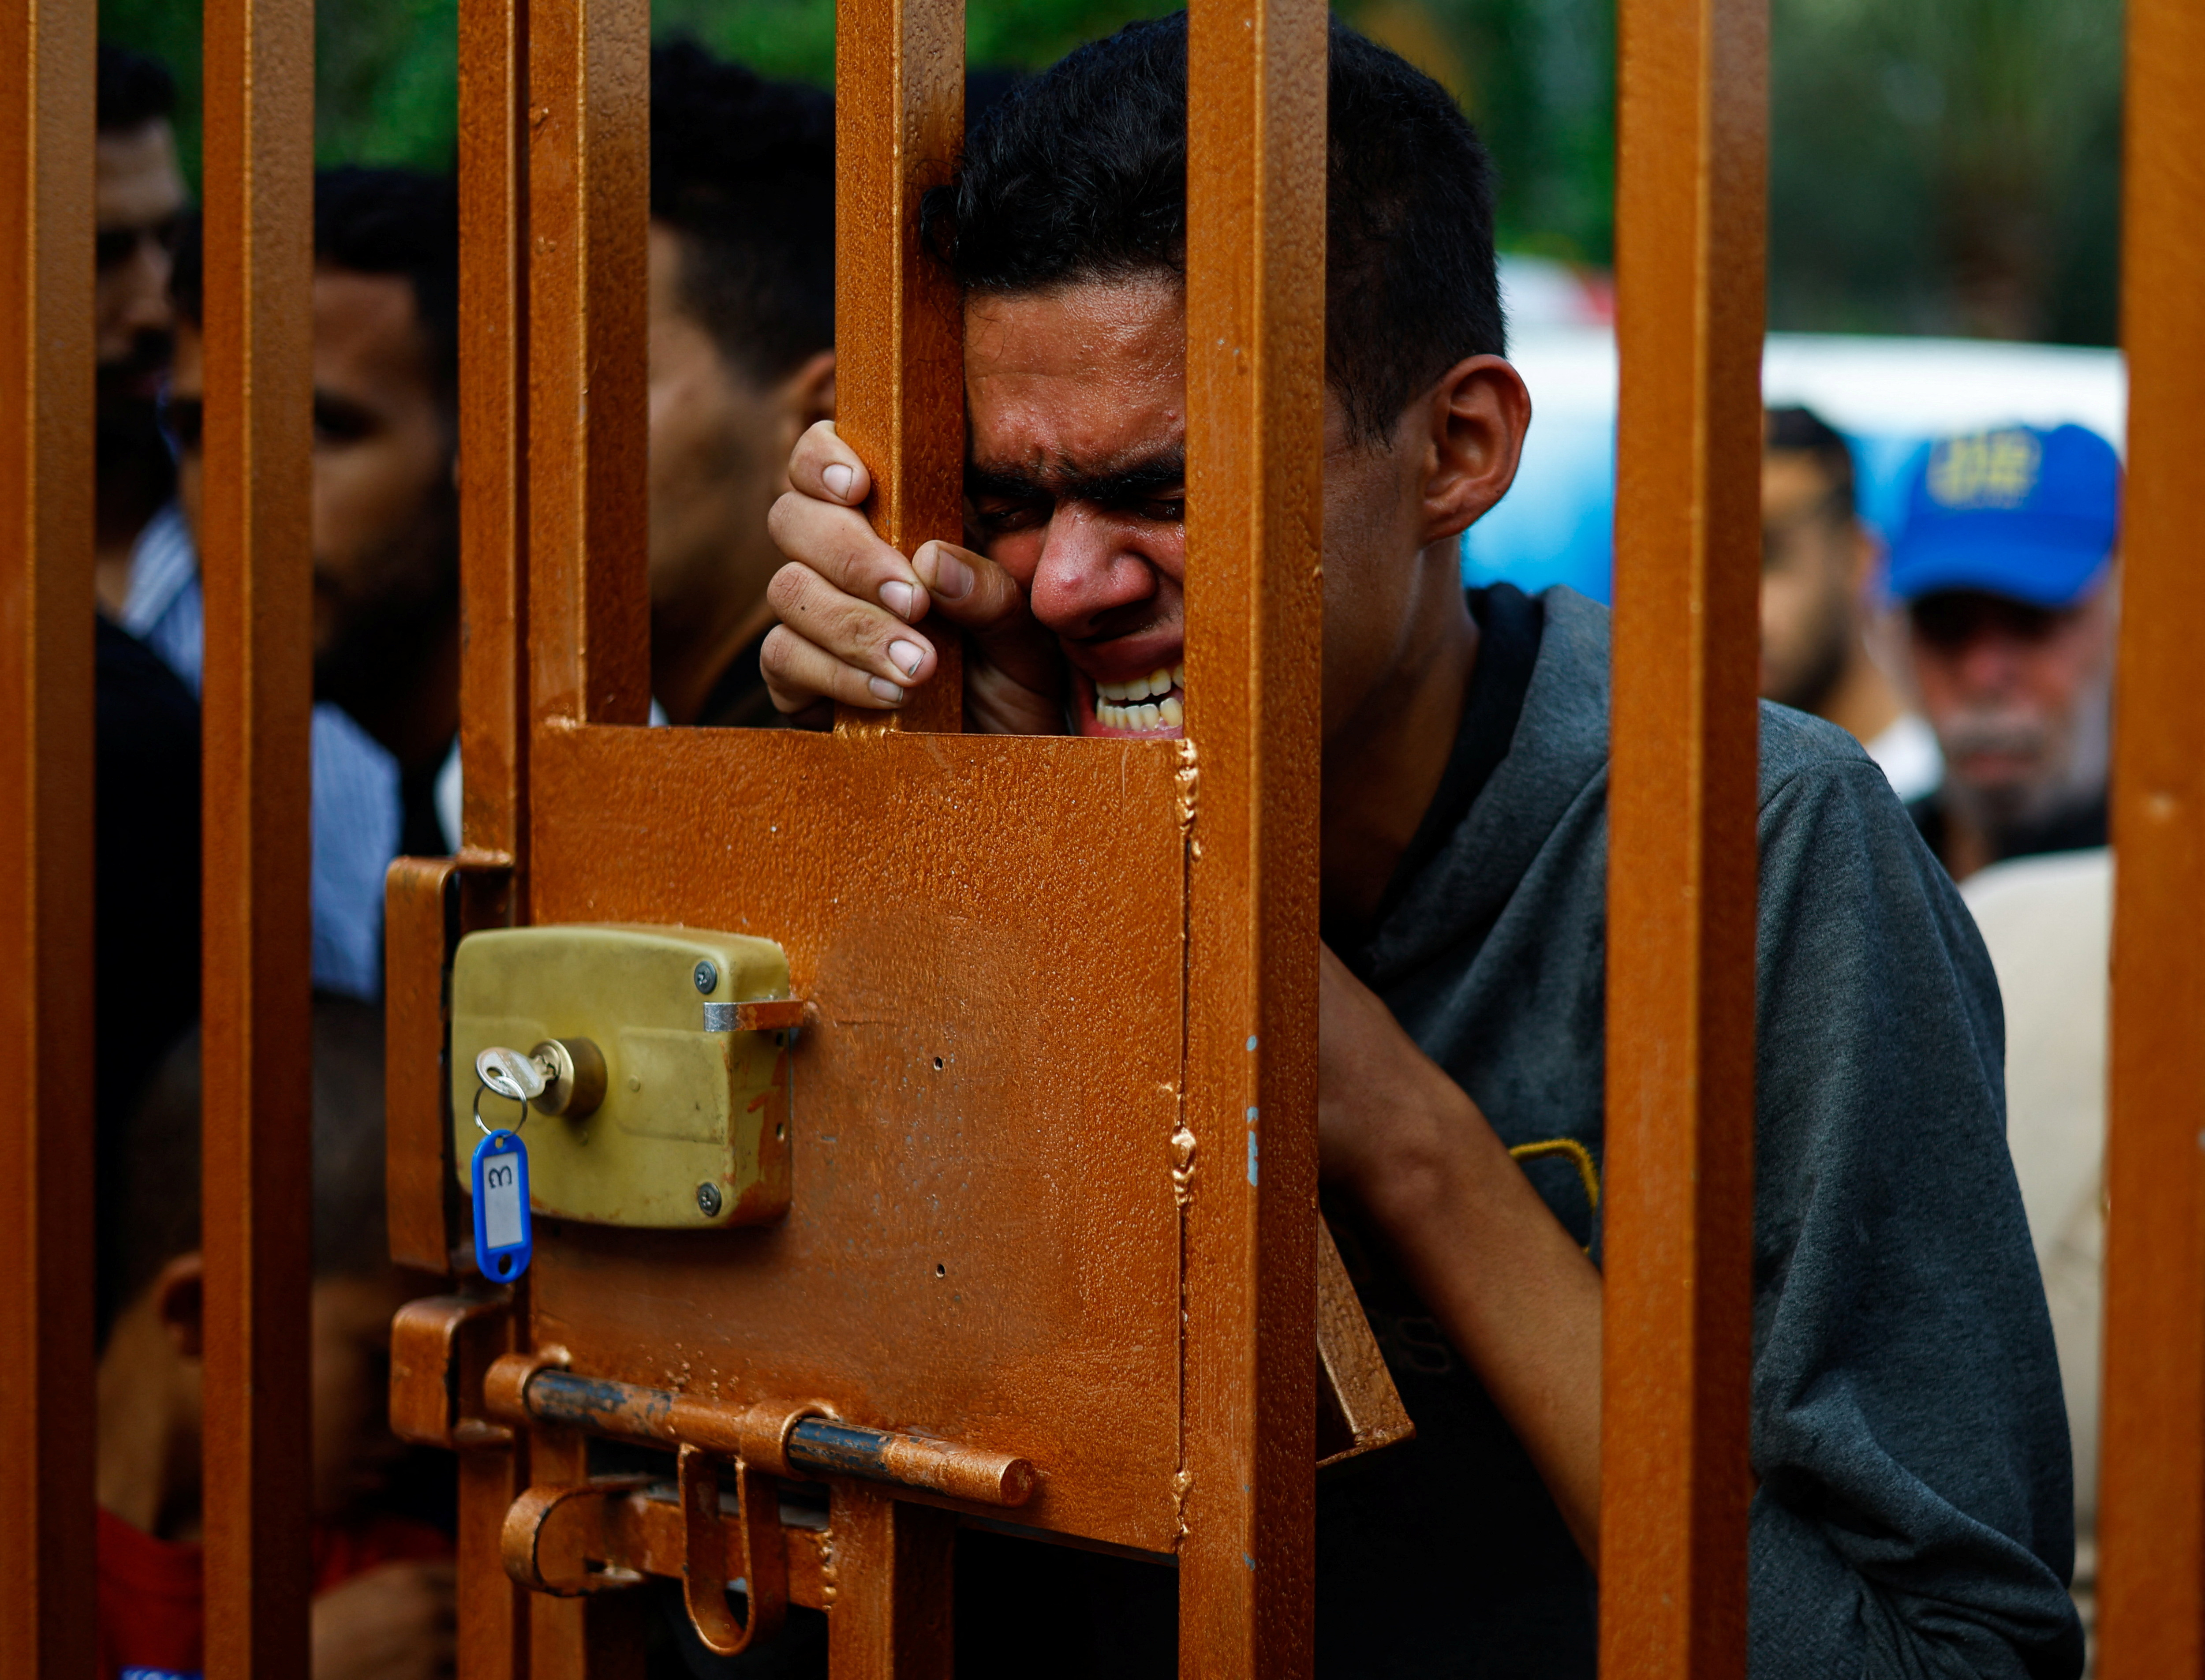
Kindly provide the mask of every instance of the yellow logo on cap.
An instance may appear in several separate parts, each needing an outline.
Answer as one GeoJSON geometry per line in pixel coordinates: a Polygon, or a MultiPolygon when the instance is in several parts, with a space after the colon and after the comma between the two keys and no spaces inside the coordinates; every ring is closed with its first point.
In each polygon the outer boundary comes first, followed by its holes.
{"type": "Polygon", "coordinates": [[[2025,501],[2036,485],[2041,462],[2042,448],[2036,436],[2023,429],[1976,434],[1949,440],[1936,446],[1928,468],[1927,488],[1933,501],[1951,509],[2017,507],[2025,501]]]}

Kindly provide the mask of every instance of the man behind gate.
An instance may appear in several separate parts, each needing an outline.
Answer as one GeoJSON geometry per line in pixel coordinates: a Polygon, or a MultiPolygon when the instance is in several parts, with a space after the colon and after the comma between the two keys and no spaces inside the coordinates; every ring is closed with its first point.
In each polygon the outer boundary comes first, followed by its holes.
{"type": "MultiPolygon", "coordinates": [[[[1595,1668],[1597,1534],[1608,628],[1605,611],[1567,591],[1461,590],[1457,538],[1509,488],[1531,405],[1504,351],[1492,246],[1489,162],[1437,85],[1335,22],[1331,37],[1325,442],[1321,1136],[1328,1207],[1418,1434],[1319,1489],[1317,1666],[1322,1676],[1590,1675],[1595,1668]]],[[[1751,1656],[1755,1675],[2075,1675],[2083,1653],[2071,1602],[2070,1463],[2049,1326],[2003,1136],[2002,1021],[1990,966],[1963,906],[1873,762],[1835,727],[1768,707],[1760,740],[1751,1656]]],[[[823,424],[799,443],[773,529],[787,555],[762,667],[782,711],[816,718],[829,700],[885,710],[932,677],[942,639],[963,637],[969,725],[983,730],[1172,737],[1182,730],[1186,20],[1173,16],[1082,50],[993,110],[924,212],[929,243],[965,288],[969,548],[933,542],[906,558],[876,538],[858,509],[871,487],[865,464],[823,424]]],[[[1170,1596],[1069,1553],[1046,1585],[1057,1671],[1171,1672],[1170,1596]]],[[[961,1616],[960,1672],[1019,1671],[961,1616]]],[[[960,1597],[989,1594],[986,1559],[960,1567],[960,1597]]]]}

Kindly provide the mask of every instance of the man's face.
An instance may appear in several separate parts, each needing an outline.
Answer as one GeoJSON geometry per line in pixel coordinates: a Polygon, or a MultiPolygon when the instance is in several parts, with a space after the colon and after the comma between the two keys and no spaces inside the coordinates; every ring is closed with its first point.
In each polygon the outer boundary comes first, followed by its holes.
{"type": "Polygon", "coordinates": [[[1924,712],[1936,733],[1954,789],[1993,823],[2027,819],[2099,788],[2103,779],[2105,716],[2113,631],[2111,591],[2101,584],[2083,600],[2065,609],[2046,609],[1984,593],[1958,592],[1930,595],[1914,603],[1908,612],[1914,682],[1924,712]]]}
{"type": "MultiPolygon", "coordinates": [[[[449,601],[456,574],[456,498],[452,480],[454,440],[430,338],[417,319],[411,282],[403,277],[363,274],[324,267],[313,282],[313,629],[318,688],[336,700],[377,682],[394,643],[449,601]]],[[[203,462],[199,437],[204,378],[201,335],[187,323],[180,331],[171,402],[182,459],[181,487],[187,517],[198,527],[203,462]]]]}
{"type": "Polygon", "coordinates": [[[1037,295],[976,298],[967,306],[966,382],[970,429],[968,492],[981,545],[1026,588],[1036,618],[1057,634],[1073,671],[1074,719],[1083,734],[1178,736],[1184,721],[1184,309],[1180,289],[1160,281],[1070,287],[1037,295]]]}
{"type": "Polygon", "coordinates": [[[404,1449],[389,1431],[386,1400],[389,1384],[389,1352],[391,1319],[409,1295],[402,1279],[394,1272],[386,1275],[317,1278],[312,1286],[310,1309],[310,1367],[314,1513],[322,1521],[335,1520],[382,1491],[404,1449]]]}
{"type": "Polygon", "coordinates": [[[187,202],[186,187],[175,159],[173,131],[163,119],[133,129],[98,134],[95,146],[94,208],[97,239],[95,296],[96,356],[104,387],[113,384],[117,393],[151,401],[167,361],[172,319],[168,294],[175,231],[187,202]]]}
{"type": "Polygon", "coordinates": [[[758,602],[782,558],[767,533],[766,515],[775,499],[788,489],[786,462],[804,421],[792,425],[776,396],[730,366],[714,338],[687,308],[682,288],[682,235],[655,223],[649,233],[650,307],[648,351],[650,540],[650,588],[655,609],[679,611],[732,595],[747,607],[758,602]]]}
{"type": "Polygon", "coordinates": [[[1760,593],[1761,639],[1760,692],[1765,697],[1807,712],[1819,711],[1846,666],[1860,634],[1860,565],[1865,545],[1863,533],[1836,500],[1835,486],[1811,454],[1789,450],[1765,454],[1762,470],[1762,569],[1760,593]]]}
{"type": "MultiPolygon", "coordinates": [[[[968,501],[978,544],[1026,588],[1036,618],[1056,634],[1073,672],[1074,722],[1085,735],[1178,737],[1184,718],[1185,293],[1177,281],[1161,277],[1068,286],[1043,293],[973,297],[966,305],[966,364],[969,432],[968,501]]],[[[1422,449],[1353,442],[1339,402],[1328,390],[1325,412],[1323,725],[1328,738],[1400,658],[1415,597],[1417,557],[1428,541],[1419,492],[1422,449]]]]}

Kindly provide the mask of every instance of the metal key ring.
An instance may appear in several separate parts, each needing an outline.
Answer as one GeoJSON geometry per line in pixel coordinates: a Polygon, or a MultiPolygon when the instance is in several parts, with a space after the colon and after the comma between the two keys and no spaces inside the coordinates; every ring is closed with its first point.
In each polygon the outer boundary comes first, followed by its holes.
{"type": "MultiPolygon", "coordinates": [[[[480,1097],[487,1092],[492,1094],[503,1095],[507,1093],[494,1092],[486,1083],[479,1082],[472,1102],[472,1117],[478,1128],[485,1136],[495,1135],[493,1129],[484,1120],[479,1112],[480,1097]]],[[[520,1119],[514,1127],[510,1129],[516,1135],[524,1127],[531,1108],[526,1099],[509,1096],[508,1099],[520,1101],[522,1111],[520,1119]]]]}

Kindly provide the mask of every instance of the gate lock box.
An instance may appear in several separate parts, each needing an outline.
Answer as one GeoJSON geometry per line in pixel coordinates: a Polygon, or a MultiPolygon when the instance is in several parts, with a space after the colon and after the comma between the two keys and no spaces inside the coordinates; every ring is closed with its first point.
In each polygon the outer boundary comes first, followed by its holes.
{"type": "Polygon", "coordinates": [[[789,1058],[803,1005],[789,999],[788,961],[779,945],[762,938],[694,929],[608,925],[552,925],[475,932],[458,944],[451,980],[453,1161],[463,1193],[468,1193],[478,1111],[487,1127],[519,1130],[529,1153],[532,1211],[539,1216],[627,1227],[688,1229],[770,1224],[785,1215],[790,1197],[789,1058]],[[512,1076],[497,1072],[524,1059],[541,1072],[524,1123],[512,1076]]]}

